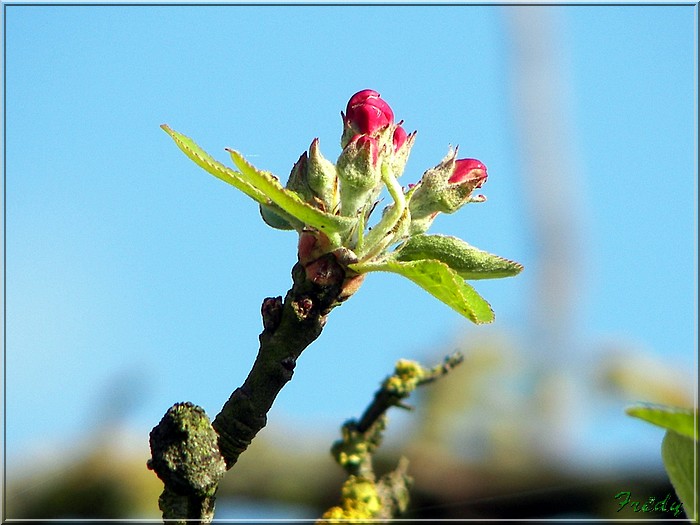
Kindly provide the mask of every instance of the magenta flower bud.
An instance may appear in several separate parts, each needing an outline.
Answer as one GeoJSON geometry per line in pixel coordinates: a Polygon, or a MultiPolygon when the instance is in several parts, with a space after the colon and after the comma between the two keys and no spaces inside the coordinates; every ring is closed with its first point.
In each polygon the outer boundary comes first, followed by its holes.
{"type": "Polygon", "coordinates": [[[467,159],[459,159],[455,161],[455,166],[454,171],[448,180],[449,184],[462,184],[468,181],[473,189],[481,187],[486,181],[488,176],[486,167],[483,163],[476,159],[469,158],[467,159]]]}
{"type": "Polygon", "coordinates": [[[439,212],[446,213],[452,213],[467,203],[485,200],[472,198],[472,192],[483,185],[487,178],[486,165],[475,159],[456,159],[457,150],[450,150],[447,156],[437,166],[426,171],[417,186],[409,190],[410,194],[409,207],[412,219],[411,234],[421,233],[426,230],[439,212]]]}
{"type": "Polygon", "coordinates": [[[348,101],[347,110],[354,106],[362,103],[366,100],[371,97],[380,98],[380,94],[373,90],[369,89],[365,89],[358,92],[353,95],[348,101]]]}
{"type": "Polygon", "coordinates": [[[393,141],[394,151],[396,152],[401,149],[401,148],[405,143],[407,138],[407,134],[402,126],[398,126],[395,130],[393,136],[393,141]]]}
{"type": "Polygon", "coordinates": [[[367,89],[359,92],[352,96],[347,105],[345,118],[346,124],[359,134],[374,134],[393,123],[394,115],[392,110],[388,103],[384,101],[376,91],[367,89]]]}

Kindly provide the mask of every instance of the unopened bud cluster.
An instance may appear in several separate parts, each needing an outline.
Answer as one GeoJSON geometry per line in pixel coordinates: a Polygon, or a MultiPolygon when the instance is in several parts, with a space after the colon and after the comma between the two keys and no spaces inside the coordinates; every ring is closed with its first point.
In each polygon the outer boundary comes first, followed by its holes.
{"type": "MultiPolygon", "coordinates": [[[[451,150],[439,164],[425,172],[419,182],[401,189],[404,207],[392,220],[381,218],[378,232],[371,232],[365,237],[365,224],[375,207],[382,189],[391,187],[402,174],[416,137],[416,132],[406,133],[402,121],[395,122],[393,109],[376,91],[365,89],[353,95],[341,115],[343,124],[341,143],[342,150],[335,164],[321,155],[318,138],[313,140],[308,151],[303,153],[293,167],[286,187],[295,192],[307,203],[330,214],[357,219],[357,225],[342,245],[357,254],[360,260],[375,256],[387,247],[413,235],[425,232],[439,213],[453,213],[468,202],[484,201],[484,196],[473,196],[474,190],[481,187],[487,179],[487,170],[483,163],[475,159],[457,159],[457,149],[451,150]],[[365,240],[369,241],[380,248],[366,245],[365,240]]],[[[267,223],[276,228],[309,230],[290,223],[276,214],[274,208],[263,205],[262,214],[267,223]]],[[[319,244],[324,244],[322,232],[313,231],[315,253],[319,253],[319,244]]],[[[311,246],[307,235],[300,245],[300,257],[306,246],[311,246]]],[[[384,210],[386,216],[399,203],[395,202],[384,210]]]]}

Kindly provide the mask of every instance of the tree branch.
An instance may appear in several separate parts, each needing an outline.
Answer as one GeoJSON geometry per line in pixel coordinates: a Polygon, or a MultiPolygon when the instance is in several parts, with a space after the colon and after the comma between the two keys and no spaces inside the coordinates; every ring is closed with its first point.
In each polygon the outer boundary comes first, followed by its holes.
{"type": "Polygon", "coordinates": [[[292,377],[296,362],[303,350],[319,336],[326,322],[326,317],[332,308],[338,304],[345,273],[332,254],[328,254],[305,268],[297,262],[292,270],[293,284],[282,303],[281,297],[264,299],[262,307],[264,329],[260,337],[260,349],[254,364],[243,385],[235,390],[213,422],[213,426],[219,435],[219,445],[228,470],[235,464],[240,454],[247,448],[254,437],[266,424],[266,416],[279,392],[292,377]]]}
{"type": "Polygon", "coordinates": [[[165,489],[159,500],[164,520],[196,519],[205,524],[213,519],[215,492],[222,475],[235,464],[240,454],[247,449],[255,435],[266,425],[267,415],[277,395],[291,378],[299,355],[320,335],[330,311],[353,294],[362,278],[345,267],[332,252],[306,264],[296,263],[292,270],[293,285],[283,301],[281,297],[264,299],[262,306],[263,331],[259,337],[260,348],[252,368],[243,385],[235,390],[211,424],[202,408],[189,403],[179,403],[171,408],[150,434],[152,458],[147,465],[164,481],[165,489]]]}
{"type": "Polygon", "coordinates": [[[164,520],[174,520],[178,523],[183,523],[190,518],[208,524],[213,519],[215,494],[219,482],[225,472],[225,463],[219,451],[217,436],[202,408],[189,403],[178,403],[169,409],[160,422],[150,433],[150,441],[152,456],[147,465],[149,469],[153,470],[164,483],[165,488],[159,499],[159,504],[164,520]]]}

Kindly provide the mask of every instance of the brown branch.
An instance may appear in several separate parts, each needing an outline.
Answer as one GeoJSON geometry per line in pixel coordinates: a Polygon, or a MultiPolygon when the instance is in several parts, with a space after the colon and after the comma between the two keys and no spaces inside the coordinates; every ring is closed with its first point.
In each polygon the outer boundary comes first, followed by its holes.
{"type": "Polygon", "coordinates": [[[264,330],[260,336],[260,349],[254,364],[243,385],[235,390],[213,422],[214,428],[219,435],[220,449],[229,469],[235,464],[240,454],[247,448],[254,437],[266,424],[266,416],[279,392],[292,377],[297,359],[304,349],[319,337],[326,321],[326,317],[333,307],[337,305],[345,276],[345,271],[330,253],[315,262],[311,274],[298,262],[292,270],[293,284],[282,303],[281,297],[267,299],[263,302],[262,311],[264,330]]]}
{"type": "Polygon", "coordinates": [[[292,269],[293,285],[283,301],[281,297],[264,299],[262,307],[263,331],[259,337],[260,348],[252,368],[243,385],[235,390],[211,424],[202,409],[189,403],[180,403],[171,408],[151,434],[150,439],[152,458],[147,465],[164,481],[165,489],[159,501],[164,520],[196,519],[203,523],[211,522],[213,516],[215,492],[223,473],[232,467],[267,421],[267,414],[279,392],[292,377],[298,356],[321,334],[329,311],[348,298],[359,285],[363,277],[353,273],[332,253],[328,253],[305,265],[298,263],[292,269]]]}

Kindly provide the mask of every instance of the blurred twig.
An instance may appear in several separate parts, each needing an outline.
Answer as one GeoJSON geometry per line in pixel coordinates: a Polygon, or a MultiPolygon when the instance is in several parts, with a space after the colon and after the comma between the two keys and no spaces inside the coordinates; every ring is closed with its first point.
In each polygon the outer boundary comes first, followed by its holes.
{"type": "Polygon", "coordinates": [[[342,438],[333,444],[332,453],[338,463],[345,469],[349,476],[342,488],[342,505],[332,507],[323,514],[321,522],[352,519],[386,519],[395,517],[405,512],[409,501],[409,487],[414,482],[408,474],[408,460],[402,457],[395,469],[377,480],[372,463],[373,454],[380,445],[386,425],[386,411],[392,407],[411,408],[402,402],[419,386],[430,383],[443,376],[464,360],[460,352],[447,357],[443,363],[428,370],[415,361],[399,360],[396,365],[394,374],[386,378],[359,421],[349,420],[342,426],[342,438]]]}

